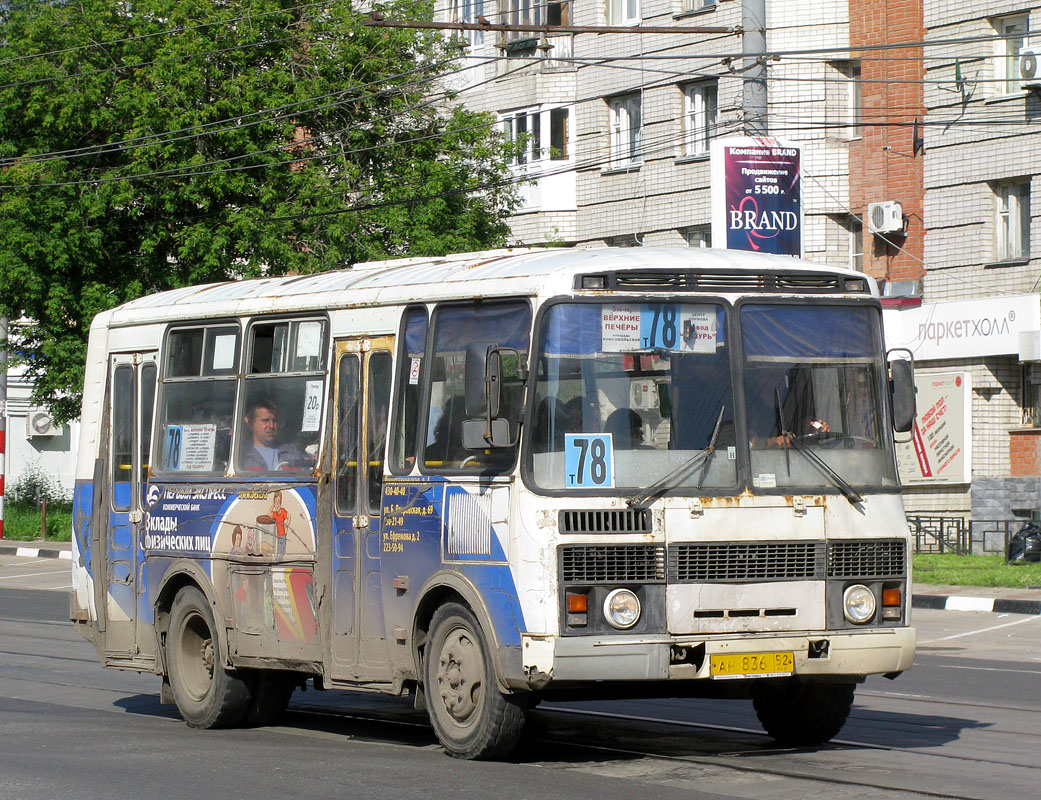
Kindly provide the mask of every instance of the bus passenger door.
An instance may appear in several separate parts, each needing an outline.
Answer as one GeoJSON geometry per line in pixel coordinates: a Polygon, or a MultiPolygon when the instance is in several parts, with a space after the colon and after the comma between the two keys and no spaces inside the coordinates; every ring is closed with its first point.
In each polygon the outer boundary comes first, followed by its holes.
{"type": "Polygon", "coordinates": [[[138,652],[136,627],[139,621],[138,598],[143,557],[144,514],[142,493],[148,469],[156,379],[156,353],[114,354],[110,360],[109,383],[109,427],[107,482],[107,519],[102,529],[105,533],[105,559],[104,580],[96,583],[106,593],[97,607],[104,607],[104,649],[107,660],[133,659],[138,652]]]}
{"type": "Polygon", "coordinates": [[[335,402],[336,427],[334,433],[333,466],[330,649],[331,677],[335,680],[388,681],[390,673],[383,617],[380,563],[380,534],[383,463],[388,421],[393,337],[341,340],[336,343],[335,402]]]}

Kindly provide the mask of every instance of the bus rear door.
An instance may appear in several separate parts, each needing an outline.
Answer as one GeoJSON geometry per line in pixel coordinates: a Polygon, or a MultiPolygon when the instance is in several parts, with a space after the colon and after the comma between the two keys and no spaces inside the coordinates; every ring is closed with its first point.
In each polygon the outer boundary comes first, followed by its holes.
{"type": "MultiPolygon", "coordinates": [[[[98,627],[104,634],[104,651],[107,661],[133,659],[138,653],[138,625],[142,623],[138,606],[140,573],[143,558],[142,539],[145,533],[142,489],[148,470],[156,380],[156,352],[112,355],[109,367],[109,424],[107,484],[103,493],[104,579],[95,581],[96,592],[104,592],[104,597],[96,597],[99,614],[98,627]]],[[[146,619],[143,624],[150,625],[152,619],[146,619]]]]}

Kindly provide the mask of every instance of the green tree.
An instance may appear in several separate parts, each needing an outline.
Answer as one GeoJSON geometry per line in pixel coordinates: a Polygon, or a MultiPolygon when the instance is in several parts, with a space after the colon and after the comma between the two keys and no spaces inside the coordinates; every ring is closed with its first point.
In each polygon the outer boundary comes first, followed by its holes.
{"type": "MultiPolygon", "coordinates": [[[[515,198],[507,178],[507,145],[486,118],[457,106],[442,77],[455,69],[457,54],[441,35],[367,26],[348,0],[312,4],[299,0],[72,0],[61,3],[21,3],[0,8],[0,314],[31,319],[17,353],[35,381],[36,402],[48,403],[61,420],[78,414],[87,329],[94,314],[145,293],[191,284],[273,273],[322,271],[373,258],[439,254],[501,245],[515,198]]],[[[430,18],[432,0],[381,5],[387,18],[430,18]]]]}

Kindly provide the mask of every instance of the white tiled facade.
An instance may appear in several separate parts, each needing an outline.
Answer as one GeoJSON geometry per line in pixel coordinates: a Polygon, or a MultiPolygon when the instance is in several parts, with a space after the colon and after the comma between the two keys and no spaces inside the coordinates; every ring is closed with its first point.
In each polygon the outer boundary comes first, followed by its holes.
{"type": "MultiPolygon", "coordinates": [[[[514,244],[546,243],[685,244],[690,229],[710,225],[709,156],[687,154],[684,144],[684,88],[695,81],[718,81],[718,136],[743,134],[742,36],[713,33],[614,33],[548,37],[552,51],[497,49],[497,33],[486,31],[482,43],[469,49],[470,64],[484,64],[468,71],[459,99],[475,108],[501,115],[556,103],[570,107],[568,174],[552,176],[558,186],[541,194],[542,202],[529,202],[533,195],[529,186],[520,190],[525,203],[511,221],[514,244]],[[628,169],[612,169],[610,98],[636,94],[642,103],[642,160],[628,169]],[[547,209],[543,199],[573,192],[574,207],[547,209]]],[[[849,106],[841,74],[831,60],[780,59],[769,63],[769,135],[803,144],[804,249],[808,257],[846,267],[850,261],[850,234],[839,221],[849,214],[848,133],[831,131],[826,124],[846,122],[849,106]]],[[[768,49],[847,48],[849,39],[846,1],[767,0],[768,49]]],[[[684,12],[683,0],[641,0],[641,27],[716,27],[732,29],[742,24],[742,0],[720,0],[694,12],[684,12]]],[[[570,0],[570,26],[608,25],[608,0],[570,0]]],[[[485,0],[484,15],[491,22],[512,22],[510,0],[485,0]]]]}
{"type": "MultiPolygon", "coordinates": [[[[995,38],[998,22],[1009,15],[1028,14],[1030,27],[1041,27],[1041,4],[1025,2],[965,2],[961,0],[923,0],[926,41],[938,43],[926,46],[925,207],[925,275],[922,286],[923,306],[953,300],[976,300],[982,305],[996,298],[1038,294],[1041,268],[1041,225],[1038,220],[1041,162],[1041,95],[1032,89],[1012,91],[999,80],[1002,66],[997,54],[1005,42],[995,38]],[[996,186],[1012,178],[1030,184],[1029,254],[1021,259],[999,263],[996,186]]],[[[955,370],[971,372],[972,485],[932,490],[919,488],[905,495],[909,513],[965,513],[979,519],[1041,509],[1041,477],[1018,474],[1010,459],[1010,431],[1024,428],[1024,382],[1028,370],[1019,353],[962,357],[952,350],[950,359],[918,362],[920,374],[955,370]],[[1024,484],[1035,497],[1031,508],[1022,508],[1023,500],[1003,498],[1005,485],[1021,490],[1024,484]]]]}

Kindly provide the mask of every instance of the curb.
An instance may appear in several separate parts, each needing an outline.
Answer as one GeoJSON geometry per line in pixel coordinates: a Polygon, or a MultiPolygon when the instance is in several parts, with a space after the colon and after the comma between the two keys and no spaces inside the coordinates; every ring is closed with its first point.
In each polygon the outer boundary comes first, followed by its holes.
{"type": "Polygon", "coordinates": [[[45,547],[41,548],[11,545],[7,545],[0,543],[0,555],[15,556],[37,558],[57,558],[67,560],[72,560],[72,555],[71,550],[54,549],[45,547]]]}
{"type": "Polygon", "coordinates": [[[1028,614],[1041,614],[1041,600],[1034,600],[1007,598],[997,598],[965,596],[925,595],[912,595],[912,608],[964,611],[977,611],[1001,613],[1028,614]]]}

